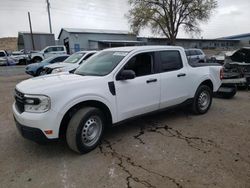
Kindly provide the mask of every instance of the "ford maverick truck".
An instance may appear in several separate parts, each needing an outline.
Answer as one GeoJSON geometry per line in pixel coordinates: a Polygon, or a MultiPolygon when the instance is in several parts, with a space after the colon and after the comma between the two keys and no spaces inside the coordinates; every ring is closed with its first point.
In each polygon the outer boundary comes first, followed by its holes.
{"type": "Polygon", "coordinates": [[[205,114],[209,109],[212,103],[213,92],[217,91],[221,84],[221,80],[222,76],[221,67],[215,65],[207,66],[203,63],[192,66],[188,64],[187,58],[183,47],[159,46],[140,46],[138,47],[130,47],[112,48],[101,51],[97,53],[80,66],[74,73],[62,73],[43,76],[36,78],[29,79],[18,84],[15,89],[15,101],[13,105],[13,111],[16,124],[22,136],[37,142],[51,141],[57,139],[62,138],[66,139],[69,147],[73,150],[80,153],[85,153],[94,149],[100,142],[105,127],[117,124],[134,117],[161,110],[178,105],[185,104],[189,105],[195,114],[205,114]]]}

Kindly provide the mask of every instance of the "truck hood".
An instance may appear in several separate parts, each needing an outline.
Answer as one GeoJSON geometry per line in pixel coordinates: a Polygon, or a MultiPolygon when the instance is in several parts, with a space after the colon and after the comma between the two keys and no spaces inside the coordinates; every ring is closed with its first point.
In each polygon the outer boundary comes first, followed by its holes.
{"type": "Polygon", "coordinates": [[[41,94],[48,95],[52,92],[59,92],[65,90],[66,90],[67,86],[77,85],[75,86],[77,87],[81,87],[84,85],[85,81],[86,83],[93,80],[100,79],[100,77],[92,76],[82,76],[74,74],[65,73],[61,73],[59,74],[55,74],[42,76],[34,78],[33,78],[23,81],[16,86],[16,89],[23,93],[28,94],[41,94]]]}
{"type": "Polygon", "coordinates": [[[45,68],[51,68],[52,69],[65,67],[73,64],[68,63],[65,63],[61,62],[62,63],[56,63],[49,65],[45,66],[45,68]]]}

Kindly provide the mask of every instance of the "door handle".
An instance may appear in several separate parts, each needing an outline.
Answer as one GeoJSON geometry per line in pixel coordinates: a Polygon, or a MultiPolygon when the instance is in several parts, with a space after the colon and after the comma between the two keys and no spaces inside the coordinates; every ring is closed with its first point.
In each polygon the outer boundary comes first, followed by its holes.
{"type": "Polygon", "coordinates": [[[181,73],[176,76],[178,77],[185,77],[187,75],[185,73],[181,73]]]}
{"type": "Polygon", "coordinates": [[[151,79],[146,81],[147,83],[147,84],[155,82],[157,82],[157,79],[151,79]]]}

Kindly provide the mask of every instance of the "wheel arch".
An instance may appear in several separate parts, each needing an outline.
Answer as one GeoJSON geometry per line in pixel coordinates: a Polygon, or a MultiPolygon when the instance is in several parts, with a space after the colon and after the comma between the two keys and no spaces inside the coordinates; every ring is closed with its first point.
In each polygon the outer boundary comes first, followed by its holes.
{"type": "Polygon", "coordinates": [[[97,100],[88,100],[76,104],[69,109],[64,115],[60,123],[59,133],[59,137],[63,139],[66,134],[66,132],[68,125],[69,121],[76,111],[83,107],[95,107],[101,109],[105,116],[107,121],[107,125],[110,126],[111,126],[113,122],[112,119],[112,114],[110,110],[107,105],[102,102],[101,102],[97,100]]]}
{"type": "Polygon", "coordinates": [[[37,55],[33,57],[32,60],[33,61],[36,59],[40,59],[42,62],[43,58],[41,56],[37,55]]]}
{"type": "Polygon", "coordinates": [[[200,88],[201,85],[205,85],[209,87],[212,91],[213,93],[214,87],[213,82],[209,79],[207,79],[203,81],[199,86],[200,88]]]}

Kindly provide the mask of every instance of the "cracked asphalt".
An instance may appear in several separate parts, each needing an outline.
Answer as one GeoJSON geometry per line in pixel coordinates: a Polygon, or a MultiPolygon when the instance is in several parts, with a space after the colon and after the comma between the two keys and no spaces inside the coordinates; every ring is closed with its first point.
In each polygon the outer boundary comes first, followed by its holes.
{"type": "Polygon", "coordinates": [[[13,99],[12,93],[16,83],[30,77],[19,73],[12,77],[8,72],[8,76],[0,75],[0,91],[1,95],[0,104],[0,187],[55,187],[72,188],[77,187],[114,188],[118,187],[137,188],[162,188],[188,188],[223,187],[228,188],[243,187],[250,187],[250,92],[240,91],[233,100],[214,99],[211,109],[208,113],[202,116],[196,116],[189,113],[187,109],[178,109],[162,112],[154,115],[146,116],[106,130],[102,144],[93,151],[85,155],[79,155],[69,150],[65,142],[60,142],[42,146],[22,138],[17,131],[12,117],[11,106],[13,99]]]}

